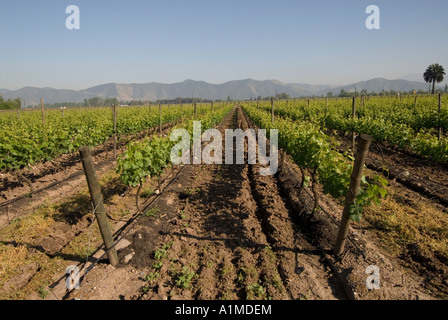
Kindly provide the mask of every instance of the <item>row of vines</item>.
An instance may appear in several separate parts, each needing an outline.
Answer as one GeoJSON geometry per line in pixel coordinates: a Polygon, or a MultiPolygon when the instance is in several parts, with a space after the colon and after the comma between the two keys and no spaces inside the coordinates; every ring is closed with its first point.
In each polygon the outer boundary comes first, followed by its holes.
{"type": "MultiPolygon", "coordinates": [[[[289,154],[302,171],[302,187],[307,184],[307,177],[310,177],[315,200],[315,209],[318,205],[317,184],[321,184],[324,192],[336,199],[340,199],[346,197],[349,190],[351,176],[353,169],[353,159],[349,154],[344,155],[335,150],[336,142],[323,132],[318,124],[307,121],[294,121],[290,119],[276,118],[273,122],[269,112],[245,105],[243,109],[252,121],[259,127],[267,130],[278,129],[279,147],[289,154]]],[[[364,175],[361,181],[361,188],[355,200],[351,205],[349,211],[351,220],[359,222],[365,206],[373,202],[379,205],[382,198],[386,196],[387,180],[380,175],[376,175],[369,181],[364,175]]]]}
{"type": "MultiPolygon", "coordinates": [[[[40,110],[22,112],[18,114],[12,113],[0,113],[0,172],[22,169],[39,162],[49,161],[61,155],[77,151],[82,146],[88,146],[92,147],[102,144],[116,133],[119,136],[137,133],[185,118],[193,116],[195,108],[193,104],[178,106],[162,106],[161,117],[157,106],[132,107],[119,108],[117,119],[117,129],[114,133],[113,118],[113,111],[111,107],[57,110],[46,110],[43,115],[40,110]]],[[[210,105],[198,104],[196,113],[200,114],[210,110],[210,105]]]]}
{"type": "MultiPolygon", "coordinates": [[[[391,99],[369,97],[365,99],[358,98],[355,102],[355,112],[353,116],[353,104],[351,99],[328,99],[313,100],[309,102],[305,100],[275,101],[275,114],[296,121],[304,121],[312,123],[327,131],[334,130],[343,134],[349,134],[353,132],[370,135],[376,142],[384,142],[393,147],[410,151],[421,156],[430,157],[434,160],[443,163],[448,163],[448,111],[445,107],[439,109],[437,96],[418,97],[410,96],[402,99],[391,99]],[[440,128],[441,135],[437,136],[440,128]]],[[[271,110],[271,105],[268,101],[257,104],[259,108],[266,111],[271,110]]],[[[441,97],[441,107],[447,104],[446,97],[441,97]]]]}

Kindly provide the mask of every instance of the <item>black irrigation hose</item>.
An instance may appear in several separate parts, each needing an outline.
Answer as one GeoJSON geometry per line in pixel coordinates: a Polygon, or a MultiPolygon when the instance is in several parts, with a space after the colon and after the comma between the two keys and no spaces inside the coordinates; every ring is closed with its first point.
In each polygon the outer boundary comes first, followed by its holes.
{"type": "MultiPolygon", "coordinates": [[[[139,215],[139,212],[134,213],[134,215],[127,223],[114,233],[115,242],[109,249],[105,250],[103,254],[98,258],[94,261],[91,264],[85,271],[80,280],[86,276],[96,264],[104,258],[110,250],[116,247],[120,241],[124,239],[129,233],[141,220],[151,208],[155,201],[159,199],[160,196],[164,194],[165,190],[176,180],[185,167],[186,166],[182,166],[181,168],[171,180],[165,187],[163,191],[156,195],[145,207],[139,215]],[[127,231],[124,230],[129,227],[127,231]]],[[[95,252],[97,252],[104,249],[104,243],[99,246],[95,252]]],[[[79,270],[83,270],[88,262],[87,260],[79,270]]],[[[54,283],[57,283],[62,280],[66,276],[64,276],[54,283]]],[[[92,224],[95,223],[93,219],[92,224]]],[[[54,297],[58,298],[57,296],[54,297]]]]}
{"type": "MultiPolygon", "coordinates": [[[[16,202],[25,198],[31,197],[34,195],[44,191],[62,183],[75,178],[80,175],[84,173],[84,172],[85,171],[81,170],[61,180],[54,182],[49,185],[42,188],[15,198],[8,200],[4,202],[0,203],[0,207],[3,207],[15,202],[16,202]]],[[[101,162],[95,166],[100,167],[108,163],[113,161],[113,159],[109,159],[101,162]]]]}
{"type": "MultiPolygon", "coordinates": [[[[42,188],[15,198],[8,200],[4,202],[0,203],[0,208],[6,206],[23,199],[27,198],[51,188],[74,178],[80,175],[85,171],[81,170],[61,180],[54,182],[49,185],[42,188]]],[[[101,162],[96,165],[96,167],[100,167],[107,163],[108,163],[114,160],[115,159],[109,159],[101,162]]],[[[174,121],[173,126],[178,123],[178,121],[174,121]]],[[[153,130],[155,128],[150,128],[149,131],[153,130]]],[[[130,140],[126,142],[132,142],[132,139],[130,139],[130,140]]],[[[107,150],[104,152],[108,152],[107,150]]]]}
{"type": "MultiPolygon", "coordinates": [[[[185,167],[186,166],[182,166],[180,170],[177,172],[175,177],[165,186],[164,190],[155,196],[145,207],[141,212],[141,214],[135,213],[133,218],[132,218],[121,228],[115,232],[114,236],[116,240],[112,246],[108,249],[98,258],[93,262],[86,271],[85,275],[102,259],[104,258],[111,249],[115,248],[118,243],[125,238],[138,222],[140,222],[142,218],[146,216],[146,214],[151,208],[154,202],[159,199],[160,196],[164,194],[165,190],[176,180],[185,167]],[[129,227],[129,228],[120,238],[120,234],[124,232],[124,230],[129,227]]],[[[98,247],[96,252],[104,248],[104,244],[98,247]]],[[[83,267],[85,266],[86,262],[83,267]]]]}
{"type": "MultiPolygon", "coordinates": [[[[124,226],[115,232],[114,236],[116,240],[112,246],[108,249],[98,258],[92,263],[86,271],[84,277],[100,260],[104,258],[111,249],[115,248],[120,241],[123,240],[141,219],[146,216],[146,213],[150,210],[153,203],[158,200],[160,196],[164,194],[165,190],[176,180],[185,167],[185,165],[182,165],[180,170],[176,174],[164,188],[163,191],[156,195],[145,207],[141,212],[137,211],[134,215],[134,217],[129,220],[124,226]],[[120,237],[120,233],[121,233],[128,227],[130,228],[120,237]]],[[[96,252],[104,248],[104,244],[98,247],[96,252]]],[[[82,268],[84,268],[87,262],[85,262],[82,268]]]]}
{"type": "MultiPolygon", "coordinates": [[[[367,257],[364,251],[356,244],[354,238],[353,240],[349,234],[348,237],[347,237],[354,246],[360,253],[364,258],[365,259],[367,259],[367,257]]],[[[330,221],[336,225],[338,227],[339,227],[339,223],[325,210],[319,205],[318,207],[329,217],[330,221]]],[[[256,128],[252,121],[249,121],[248,118],[247,114],[242,110],[247,123],[250,124],[256,128]]],[[[314,198],[314,196],[309,193],[305,188],[302,189],[312,198],[314,198]]]]}
{"type": "Polygon", "coordinates": [[[83,172],[81,171],[78,172],[68,177],[58,181],[54,182],[49,185],[42,188],[15,198],[8,200],[4,202],[0,203],[0,207],[3,207],[15,202],[16,202],[25,198],[32,197],[32,196],[48,189],[64,182],[74,178],[78,176],[83,172]]]}

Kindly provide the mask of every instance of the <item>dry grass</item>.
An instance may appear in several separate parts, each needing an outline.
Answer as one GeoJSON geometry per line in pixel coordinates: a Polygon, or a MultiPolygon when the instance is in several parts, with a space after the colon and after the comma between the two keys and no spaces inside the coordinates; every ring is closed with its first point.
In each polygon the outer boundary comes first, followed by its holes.
{"type": "MultiPolygon", "coordinates": [[[[87,186],[72,197],[58,203],[52,203],[48,200],[31,214],[15,220],[0,230],[0,299],[25,299],[31,296],[43,298],[50,293],[47,288],[55,275],[63,275],[68,261],[83,261],[96,250],[101,241],[101,237],[97,223],[93,224],[91,229],[88,224],[85,230],[74,237],[62,251],[52,256],[48,255],[35,245],[36,241],[49,237],[53,226],[58,223],[74,224],[87,216],[92,216],[89,192],[87,186]]],[[[129,212],[124,206],[124,202],[122,198],[115,194],[117,189],[120,190],[120,183],[115,172],[110,172],[102,176],[100,180],[104,193],[108,193],[110,200],[106,205],[106,210],[111,213],[112,218],[124,218],[129,212]]]]}
{"type": "Polygon", "coordinates": [[[399,256],[405,253],[409,245],[418,245],[419,249],[426,255],[431,256],[436,255],[440,259],[448,261],[448,214],[437,207],[427,200],[412,192],[391,186],[388,189],[388,197],[382,201],[381,207],[371,206],[365,210],[364,218],[369,227],[373,228],[377,234],[383,247],[390,253],[396,256],[399,256]]]}
{"type": "Polygon", "coordinates": [[[33,292],[38,292],[51,278],[55,273],[60,271],[62,267],[61,258],[52,258],[32,247],[35,239],[46,237],[50,226],[55,222],[54,218],[57,213],[55,206],[47,204],[38,207],[32,215],[20,218],[15,220],[9,225],[0,230],[0,289],[0,299],[23,299],[33,292]]]}

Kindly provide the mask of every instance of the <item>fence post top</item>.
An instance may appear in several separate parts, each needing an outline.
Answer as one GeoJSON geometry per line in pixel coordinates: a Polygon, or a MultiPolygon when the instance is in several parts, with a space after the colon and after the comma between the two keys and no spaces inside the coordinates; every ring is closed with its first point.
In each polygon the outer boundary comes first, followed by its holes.
{"type": "Polygon", "coordinates": [[[372,137],[370,135],[366,134],[361,134],[360,137],[361,140],[367,141],[371,141],[372,139],[372,137]]]}
{"type": "Polygon", "coordinates": [[[86,146],[81,146],[79,149],[80,154],[81,156],[81,160],[87,159],[87,158],[91,157],[91,151],[90,147],[86,146]]]}

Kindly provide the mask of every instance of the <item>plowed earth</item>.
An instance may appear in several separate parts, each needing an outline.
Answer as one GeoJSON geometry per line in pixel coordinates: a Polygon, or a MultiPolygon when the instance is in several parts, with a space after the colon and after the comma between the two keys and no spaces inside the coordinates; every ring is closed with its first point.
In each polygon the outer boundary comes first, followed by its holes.
{"type": "MultiPolygon", "coordinates": [[[[404,267],[398,260],[378,248],[378,240],[373,233],[351,229],[344,254],[336,258],[332,254],[342,207],[319,192],[321,210],[313,212],[314,200],[307,189],[297,188],[302,177],[299,169],[284,155],[277,175],[271,176],[259,175],[260,164],[225,164],[177,166],[174,171],[165,173],[162,180],[162,192],[143,201],[142,207],[147,206],[146,214],[135,220],[135,190],[126,190],[116,176],[108,180],[103,188],[104,201],[114,231],[126,230],[117,246],[120,263],[115,268],[97,259],[104,253],[99,251],[87,261],[90,268],[83,269],[86,257],[81,254],[66,253],[67,248],[75,247],[74,242],[88,242],[93,247],[101,245],[101,237],[89,237],[93,224],[89,195],[78,191],[86,180],[81,176],[73,183],[50,190],[50,200],[41,197],[15,204],[12,211],[19,216],[28,216],[43,203],[51,202],[52,216],[38,227],[42,229],[28,239],[29,243],[22,243],[13,223],[8,230],[12,235],[1,242],[8,252],[21,252],[31,261],[14,272],[0,289],[0,294],[9,297],[39,279],[51,261],[59,261],[61,268],[55,269],[46,299],[90,299],[187,300],[248,299],[314,300],[377,299],[435,299],[425,285],[425,278],[404,267]],[[69,265],[76,265],[83,271],[79,289],[67,291],[65,267],[69,265]],[[380,270],[380,289],[369,289],[368,284],[371,274],[365,272],[372,264],[380,270]],[[130,218],[133,224],[126,224],[130,218]]],[[[237,105],[218,127],[223,137],[226,129],[257,129],[237,105]]],[[[101,177],[114,170],[113,161],[97,172],[101,177]]],[[[25,297],[31,299],[41,298],[34,292],[25,297]]]]}

